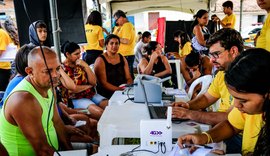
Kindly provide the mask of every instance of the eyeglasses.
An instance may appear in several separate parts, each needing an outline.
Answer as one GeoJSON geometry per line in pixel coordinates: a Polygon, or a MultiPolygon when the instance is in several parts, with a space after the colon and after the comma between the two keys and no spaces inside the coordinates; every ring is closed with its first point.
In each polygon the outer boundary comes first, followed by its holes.
{"type": "Polygon", "coordinates": [[[225,50],[223,51],[215,51],[210,53],[210,51],[208,55],[208,56],[214,58],[214,59],[218,59],[220,54],[224,52],[225,51],[227,51],[225,50]]]}

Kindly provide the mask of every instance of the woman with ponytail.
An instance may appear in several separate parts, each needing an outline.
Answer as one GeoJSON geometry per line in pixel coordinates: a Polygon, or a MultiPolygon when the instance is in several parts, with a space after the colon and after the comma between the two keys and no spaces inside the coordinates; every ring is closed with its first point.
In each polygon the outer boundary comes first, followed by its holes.
{"type": "MultiPolygon", "coordinates": [[[[160,44],[158,42],[154,41],[150,41],[144,48],[144,49],[147,54],[144,58],[142,58],[139,64],[139,67],[140,73],[144,74],[151,75],[162,78],[169,76],[172,74],[172,70],[167,58],[165,58],[167,57],[162,55],[162,48],[160,44]]],[[[166,83],[164,83],[162,84],[166,86],[166,83]]],[[[167,85],[169,85],[168,83],[167,85]]]]}
{"type": "Polygon", "coordinates": [[[270,89],[270,53],[262,48],[257,48],[255,49],[248,49],[247,51],[243,52],[235,59],[226,72],[225,79],[226,84],[230,93],[234,98],[234,107],[230,112],[226,121],[220,123],[210,130],[201,134],[190,134],[179,137],[178,142],[181,148],[185,143],[198,144],[205,144],[213,142],[219,142],[239,133],[243,133],[242,148],[242,154],[245,155],[263,156],[270,155],[270,105],[269,97],[270,89]]]}
{"type": "Polygon", "coordinates": [[[208,16],[209,16],[207,11],[202,9],[198,11],[194,16],[195,19],[191,26],[193,29],[193,35],[192,42],[193,50],[201,54],[208,54],[208,49],[206,46],[206,42],[208,39],[210,35],[210,33],[206,26],[207,26],[208,22],[208,16]]]}

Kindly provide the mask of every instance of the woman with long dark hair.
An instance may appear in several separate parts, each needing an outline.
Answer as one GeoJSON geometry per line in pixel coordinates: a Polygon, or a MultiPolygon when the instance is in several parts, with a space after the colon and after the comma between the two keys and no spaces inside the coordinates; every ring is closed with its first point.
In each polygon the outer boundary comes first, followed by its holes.
{"type": "Polygon", "coordinates": [[[230,66],[225,75],[225,81],[230,93],[234,98],[234,107],[228,116],[227,120],[219,124],[207,132],[203,132],[202,134],[190,134],[179,137],[178,142],[181,148],[186,143],[205,144],[213,142],[218,142],[231,137],[234,135],[242,132],[243,136],[242,149],[242,155],[270,155],[270,106],[269,108],[270,102],[269,98],[270,90],[270,53],[264,49],[258,48],[256,49],[249,49],[246,51],[241,53],[233,62],[230,66]]]}
{"type": "Polygon", "coordinates": [[[208,16],[209,16],[207,11],[202,9],[198,11],[194,16],[195,19],[191,26],[193,29],[193,35],[192,42],[193,50],[200,53],[201,54],[208,54],[208,49],[206,46],[206,42],[208,39],[210,35],[210,33],[206,26],[207,26],[208,22],[208,16]]]}
{"type": "Polygon", "coordinates": [[[87,21],[85,27],[85,31],[87,40],[87,44],[85,47],[86,53],[84,57],[84,59],[88,65],[90,65],[94,63],[97,57],[103,53],[104,41],[103,29],[106,33],[105,29],[102,28],[102,17],[100,12],[96,11],[92,11],[90,15],[88,16],[87,21]]]}
{"type": "Polygon", "coordinates": [[[63,66],[62,66],[66,74],[74,81],[75,85],[76,85],[74,90],[67,89],[64,85],[59,85],[61,89],[62,97],[63,100],[66,105],[70,99],[71,100],[73,105],[74,105],[74,108],[83,109],[88,109],[91,115],[90,116],[95,119],[99,120],[104,110],[108,103],[108,100],[104,97],[96,93],[94,88],[96,85],[96,79],[95,75],[90,68],[87,63],[80,59],[81,55],[80,56],[81,53],[79,45],[73,42],[69,42],[67,41],[62,45],[61,50],[64,54],[66,58],[63,62],[63,66]]]}
{"type": "MultiPolygon", "coordinates": [[[[144,56],[141,60],[139,64],[139,67],[140,73],[144,74],[151,75],[162,78],[169,76],[172,74],[172,70],[167,58],[165,57],[167,56],[162,55],[162,48],[160,44],[158,42],[154,41],[150,41],[144,48],[147,55],[144,56]]],[[[169,86],[169,84],[163,83],[165,86],[169,86]]]]}
{"type": "Polygon", "coordinates": [[[95,73],[97,77],[98,84],[97,88],[99,93],[105,97],[109,99],[113,94],[113,93],[118,90],[122,90],[125,89],[119,85],[126,84],[132,84],[133,82],[129,70],[128,63],[125,57],[124,57],[119,53],[118,53],[120,41],[120,39],[117,35],[111,34],[106,37],[105,44],[106,48],[106,52],[97,58],[97,59],[94,66],[95,73]]]}
{"type": "Polygon", "coordinates": [[[179,54],[180,58],[183,58],[190,53],[192,49],[191,44],[190,38],[188,34],[186,32],[179,30],[175,32],[174,33],[174,40],[178,42],[179,44],[179,54]]]}

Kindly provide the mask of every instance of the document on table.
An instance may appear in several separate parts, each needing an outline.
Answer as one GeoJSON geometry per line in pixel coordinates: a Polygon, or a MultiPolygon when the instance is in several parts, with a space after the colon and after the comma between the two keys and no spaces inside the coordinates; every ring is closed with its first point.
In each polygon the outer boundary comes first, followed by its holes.
{"type": "Polygon", "coordinates": [[[198,148],[196,151],[191,154],[189,153],[189,149],[187,148],[181,149],[177,144],[177,143],[175,144],[173,149],[171,153],[170,152],[169,156],[201,156],[210,155],[208,154],[212,151],[210,150],[217,149],[226,149],[225,143],[224,145],[223,142],[219,142],[221,143],[217,143],[209,144],[210,147],[213,147],[213,149],[206,148],[202,147],[198,148]]]}

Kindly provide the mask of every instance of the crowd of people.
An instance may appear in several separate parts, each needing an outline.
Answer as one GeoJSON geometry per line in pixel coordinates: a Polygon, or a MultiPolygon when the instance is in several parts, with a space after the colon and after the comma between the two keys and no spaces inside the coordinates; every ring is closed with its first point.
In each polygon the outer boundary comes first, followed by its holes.
{"type": "MultiPolygon", "coordinates": [[[[140,33],[136,37],[134,25],[128,20],[125,11],[119,10],[113,14],[115,26],[111,34],[102,27],[102,17],[99,11],[92,11],[88,17],[85,26],[85,31],[87,42],[85,46],[81,47],[76,43],[67,41],[61,45],[61,51],[66,58],[63,62],[59,62],[56,52],[49,47],[47,35],[47,24],[42,19],[29,24],[29,44],[20,46],[16,29],[11,21],[5,22],[4,28],[0,27],[0,58],[10,44],[14,44],[18,49],[14,62],[15,69],[11,81],[11,62],[0,62],[0,91],[6,91],[0,103],[0,155],[50,155],[59,150],[71,150],[76,147],[75,143],[85,143],[90,155],[97,152],[99,137],[97,130],[97,124],[111,97],[115,91],[124,90],[126,85],[132,85],[135,75],[134,70],[139,74],[146,74],[161,78],[174,75],[173,71],[160,43],[151,40],[151,33],[147,31],[140,33]],[[77,121],[84,121],[84,125],[76,126],[77,121]],[[82,48],[84,52],[81,57],[82,48]]],[[[214,126],[209,131],[198,134],[188,134],[178,137],[179,148],[184,148],[184,144],[206,144],[223,141],[227,145],[225,153],[241,153],[245,155],[266,155],[270,154],[268,138],[269,134],[269,98],[270,85],[269,81],[270,73],[270,48],[269,44],[270,26],[270,0],[257,0],[258,6],[267,11],[268,15],[266,21],[256,42],[256,48],[245,50],[242,37],[239,32],[234,29],[236,18],[233,12],[233,3],[229,1],[224,2],[222,6],[226,17],[222,19],[212,15],[211,20],[221,27],[211,34],[207,27],[209,16],[208,11],[201,9],[194,16],[191,35],[181,30],[175,30],[174,39],[179,45],[176,58],[181,60],[181,73],[186,83],[185,89],[188,91],[190,85],[197,79],[205,75],[213,75],[214,79],[206,92],[200,95],[195,94],[200,90],[200,85],[197,86],[191,100],[187,102],[173,102],[172,118],[188,119],[214,126]],[[218,111],[205,111],[210,106],[219,102],[218,111]]],[[[173,82],[167,81],[162,86],[171,87],[173,82]]],[[[196,150],[193,146],[189,152],[196,150]]]]}

